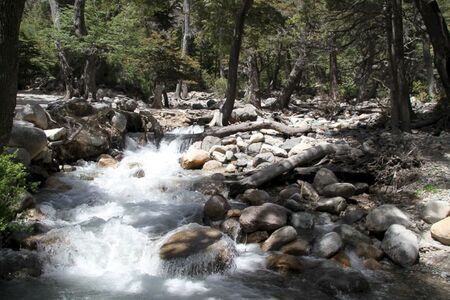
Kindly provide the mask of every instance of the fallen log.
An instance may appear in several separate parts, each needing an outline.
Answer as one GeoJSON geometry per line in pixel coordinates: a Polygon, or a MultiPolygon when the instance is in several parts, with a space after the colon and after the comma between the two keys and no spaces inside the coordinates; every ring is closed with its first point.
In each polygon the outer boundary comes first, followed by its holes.
{"type": "Polygon", "coordinates": [[[336,145],[324,143],[326,144],[321,144],[306,150],[299,154],[283,160],[279,162],[258,171],[252,175],[236,182],[230,185],[230,195],[234,196],[243,192],[247,189],[253,188],[257,188],[266,183],[298,167],[307,165],[313,162],[321,159],[327,155],[338,153],[349,152],[351,148],[347,145],[336,145]]]}
{"type": "Polygon", "coordinates": [[[265,121],[267,120],[259,122],[247,122],[228,126],[224,127],[213,127],[206,129],[202,136],[204,137],[209,136],[213,136],[221,138],[235,134],[241,132],[255,131],[263,129],[272,129],[277,131],[281,133],[286,136],[291,136],[302,135],[306,133],[311,131],[311,126],[294,127],[288,126],[284,124],[272,121],[265,121]]]}

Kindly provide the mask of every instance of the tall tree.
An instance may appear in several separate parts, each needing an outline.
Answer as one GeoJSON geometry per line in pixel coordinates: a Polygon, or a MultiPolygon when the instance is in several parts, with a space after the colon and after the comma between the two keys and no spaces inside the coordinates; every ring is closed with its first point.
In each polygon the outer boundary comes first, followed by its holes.
{"type": "Polygon", "coordinates": [[[259,74],[257,62],[257,57],[256,50],[252,49],[248,57],[247,66],[248,83],[247,86],[247,98],[251,104],[258,108],[261,108],[261,100],[259,94],[259,74]]]}
{"type": "MultiPolygon", "coordinates": [[[[65,99],[67,100],[71,98],[74,94],[73,77],[73,70],[69,64],[67,51],[61,44],[61,43],[58,37],[55,41],[55,46],[57,51],[59,63],[60,64],[61,72],[65,87],[65,99]]],[[[50,8],[52,21],[53,22],[53,26],[56,31],[61,31],[60,14],[60,8],[58,0],[48,0],[50,8]]]]}
{"type": "Polygon", "coordinates": [[[247,14],[253,4],[253,0],[242,0],[242,5],[238,12],[236,16],[235,28],[234,29],[232,46],[230,52],[229,65],[227,87],[227,91],[226,100],[221,110],[222,114],[222,124],[225,125],[229,124],[235,101],[237,93],[238,73],[239,58],[242,39],[244,33],[244,29],[245,21],[247,14]]]}
{"type": "MultiPolygon", "coordinates": [[[[188,55],[188,45],[190,37],[191,32],[190,27],[190,19],[191,9],[190,0],[184,0],[183,5],[183,13],[184,17],[183,28],[182,49],[181,57],[184,58],[188,55]]],[[[176,90],[176,94],[177,98],[187,98],[188,94],[188,88],[186,83],[181,80],[180,80],[177,85],[176,90]]]]}
{"type": "Polygon", "coordinates": [[[288,77],[287,82],[280,95],[278,99],[278,105],[283,109],[288,107],[292,95],[302,76],[305,62],[304,55],[300,54],[294,64],[290,72],[288,77]]]}
{"type": "Polygon", "coordinates": [[[388,0],[387,9],[387,21],[388,53],[390,65],[391,81],[391,115],[392,131],[397,132],[400,130],[410,132],[410,113],[409,86],[406,79],[403,33],[403,17],[402,0],[388,0]]]}
{"type": "Polygon", "coordinates": [[[415,0],[415,3],[421,15],[424,22],[434,50],[434,58],[435,66],[438,71],[445,92],[447,97],[446,105],[449,106],[450,100],[450,34],[445,20],[438,5],[437,1],[433,0],[415,0]]]}
{"type": "Polygon", "coordinates": [[[330,73],[330,97],[335,101],[338,97],[338,70],[337,53],[336,36],[332,33],[330,39],[330,51],[329,55],[330,73]]]}
{"type": "Polygon", "coordinates": [[[18,57],[19,31],[22,15],[24,8],[25,0],[0,0],[0,101],[1,105],[0,114],[0,147],[7,145],[10,136],[14,114],[14,110],[16,105],[18,73],[18,57]]]}
{"type": "MultiPolygon", "coordinates": [[[[90,46],[85,49],[85,57],[86,59],[82,78],[83,76],[82,84],[79,88],[81,93],[85,99],[91,98],[96,100],[96,94],[97,90],[96,83],[96,60],[97,50],[94,46],[90,46]]],[[[74,7],[74,21],[75,33],[77,37],[81,39],[89,34],[86,26],[85,15],[85,0],[75,0],[74,7]]]]}

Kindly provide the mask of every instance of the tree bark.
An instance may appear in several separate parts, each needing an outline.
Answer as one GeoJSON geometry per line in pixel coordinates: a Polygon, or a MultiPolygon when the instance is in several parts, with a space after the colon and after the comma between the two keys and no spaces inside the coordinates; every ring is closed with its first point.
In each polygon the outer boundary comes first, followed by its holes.
{"type": "Polygon", "coordinates": [[[154,95],[154,99],[153,103],[152,108],[158,109],[162,109],[163,107],[163,88],[162,84],[158,83],[155,84],[154,95]]]}
{"type": "Polygon", "coordinates": [[[428,36],[424,35],[422,39],[423,49],[423,58],[425,67],[427,84],[428,94],[430,98],[434,98],[435,96],[435,90],[436,84],[434,76],[433,60],[431,52],[431,47],[428,36]]]}
{"type": "Polygon", "coordinates": [[[0,152],[2,151],[2,147],[7,145],[9,141],[13,122],[14,112],[16,104],[18,78],[18,55],[19,31],[25,0],[0,0],[0,101],[1,105],[0,114],[0,152]]]}
{"type": "MultiPolygon", "coordinates": [[[[70,66],[68,61],[66,49],[62,46],[60,40],[55,40],[55,46],[58,54],[58,58],[65,87],[65,94],[64,99],[68,100],[73,97],[74,93],[73,78],[73,70],[70,66]]],[[[48,0],[50,8],[53,25],[56,30],[59,31],[61,26],[60,23],[60,9],[57,0],[48,0]]]]}
{"type": "MultiPolygon", "coordinates": [[[[183,5],[183,10],[184,18],[183,27],[182,50],[182,58],[185,58],[188,54],[188,45],[190,37],[191,32],[190,31],[190,0],[184,0],[183,5]]],[[[188,89],[187,84],[182,81],[183,80],[179,80],[179,81],[176,88],[176,97],[179,99],[186,99],[188,96],[188,89]]]]}
{"type": "Polygon", "coordinates": [[[308,126],[302,127],[292,127],[285,125],[281,123],[270,121],[264,121],[260,122],[249,122],[231,125],[226,127],[215,127],[209,128],[202,134],[205,136],[213,136],[222,138],[234,134],[241,132],[255,131],[263,129],[272,129],[277,131],[283,134],[288,137],[298,135],[302,135],[310,131],[312,129],[308,126]]]}
{"type": "Polygon", "coordinates": [[[332,36],[330,40],[330,52],[329,56],[330,70],[330,96],[333,100],[337,100],[338,96],[338,72],[337,55],[336,42],[336,38],[333,33],[332,36]]]}
{"type": "Polygon", "coordinates": [[[288,108],[291,97],[302,76],[303,72],[304,62],[304,58],[302,54],[300,54],[295,63],[289,75],[286,86],[283,89],[278,101],[279,106],[283,109],[288,108]]]}
{"type": "Polygon", "coordinates": [[[248,72],[247,97],[250,103],[256,107],[261,109],[261,100],[259,96],[259,75],[257,67],[257,61],[256,54],[254,50],[252,50],[248,58],[247,67],[248,72]]]}
{"type": "Polygon", "coordinates": [[[169,100],[167,92],[166,85],[164,84],[162,93],[164,102],[164,106],[165,108],[169,108],[170,106],[169,100]]]}
{"type": "MultiPolygon", "coordinates": [[[[80,94],[82,94],[85,99],[91,98],[95,100],[97,91],[96,78],[96,73],[97,51],[94,46],[92,46],[85,50],[85,55],[86,59],[85,64],[83,75],[82,85],[80,87],[80,94]]],[[[75,33],[78,38],[82,38],[88,35],[85,19],[85,0],[75,0],[74,7],[74,23],[75,33]]]]}
{"type": "Polygon", "coordinates": [[[409,93],[405,70],[403,32],[402,0],[388,0],[387,15],[387,30],[389,57],[391,77],[391,122],[393,132],[398,132],[400,128],[403,131],[409,132],[411,130],[410,119],[410,106],[409,93]]]}
{"type": "Polygon", "coordinates": [[[226,100],[221,110],[223,115],[222,122],[223,125],[228,125],[233,110],[237,92],[239,56],[242,42],[242,38],[244,33],[244,26],[246,17],[248,12],[253,4],[253,0],[242,0],[242,5],[236,17],[235,27],[233,35],[233,43],[230,52],[229,64],[226,100]]]}
{"type": "Polygon", "coordinates": [[[350,147],[343,145],[322,144],[306,150],[299,154],[283,160],[270,166],[258,171],[252,175],[245,178],[231,185],[230,190],[231,196],[234,196],[245,191],[246,189],[259,187],[264,184],[269,182],[277,177],[282,175],[296,168],[296,167],[305,166],[313,162],[321,159],[327,155],[338,152],[349,151],[350,147]]]}
{"type": "Polygon", "coordinates": [[[415,3],[421,15],[424,22],[434,50],[434,62],[440,76],[441,82],[445,92],[447,100],[446,102],[447,110],[450,102],[450,34],[445,20],[441,12],[437,1],[433,0],[415,0],[415,3]]]}

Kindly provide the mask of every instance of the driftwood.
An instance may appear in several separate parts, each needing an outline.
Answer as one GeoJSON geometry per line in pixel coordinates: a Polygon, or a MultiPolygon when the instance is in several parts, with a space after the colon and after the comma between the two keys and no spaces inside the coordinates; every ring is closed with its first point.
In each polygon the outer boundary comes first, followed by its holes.
{"type": "Polygon", "coordinates": [[[255,131],[263,129],[272,129],[277,131],[281,133],[286,136],[291,136],[302,135],[310,131],[312,129],[308,126],[302,127],[291,127],[284,124],[272,121],[264,121],[260,122],[249,122],[226,126],[227,127],[214,127],[206,129],[202,136],[213,136],[222,138],[227,136],[241,132],[255,131]]]}
{"type": "Polygon", "coordinates": [[[321,144],[306,150],[299,154],[274,164],[259,171],[258,171],[252,175],[230,185],[230,194],[233,196],[243,192],[247,189],[252,188],[256,188],[298,167],[305,166],[313,162],[321,159],[327,155],[339,152],[348,152],[351,148],[346,145],[321,144]]]}

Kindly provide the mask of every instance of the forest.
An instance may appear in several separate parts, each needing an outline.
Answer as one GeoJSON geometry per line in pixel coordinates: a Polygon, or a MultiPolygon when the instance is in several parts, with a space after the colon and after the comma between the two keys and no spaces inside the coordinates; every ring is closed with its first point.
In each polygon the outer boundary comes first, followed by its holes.
{"type": "Polygon", "coordinates": [[[450,292],[450,57],[450,1],[441,0],[0,0],[0,299],[432,299],[447,299],[450,292]]]}

